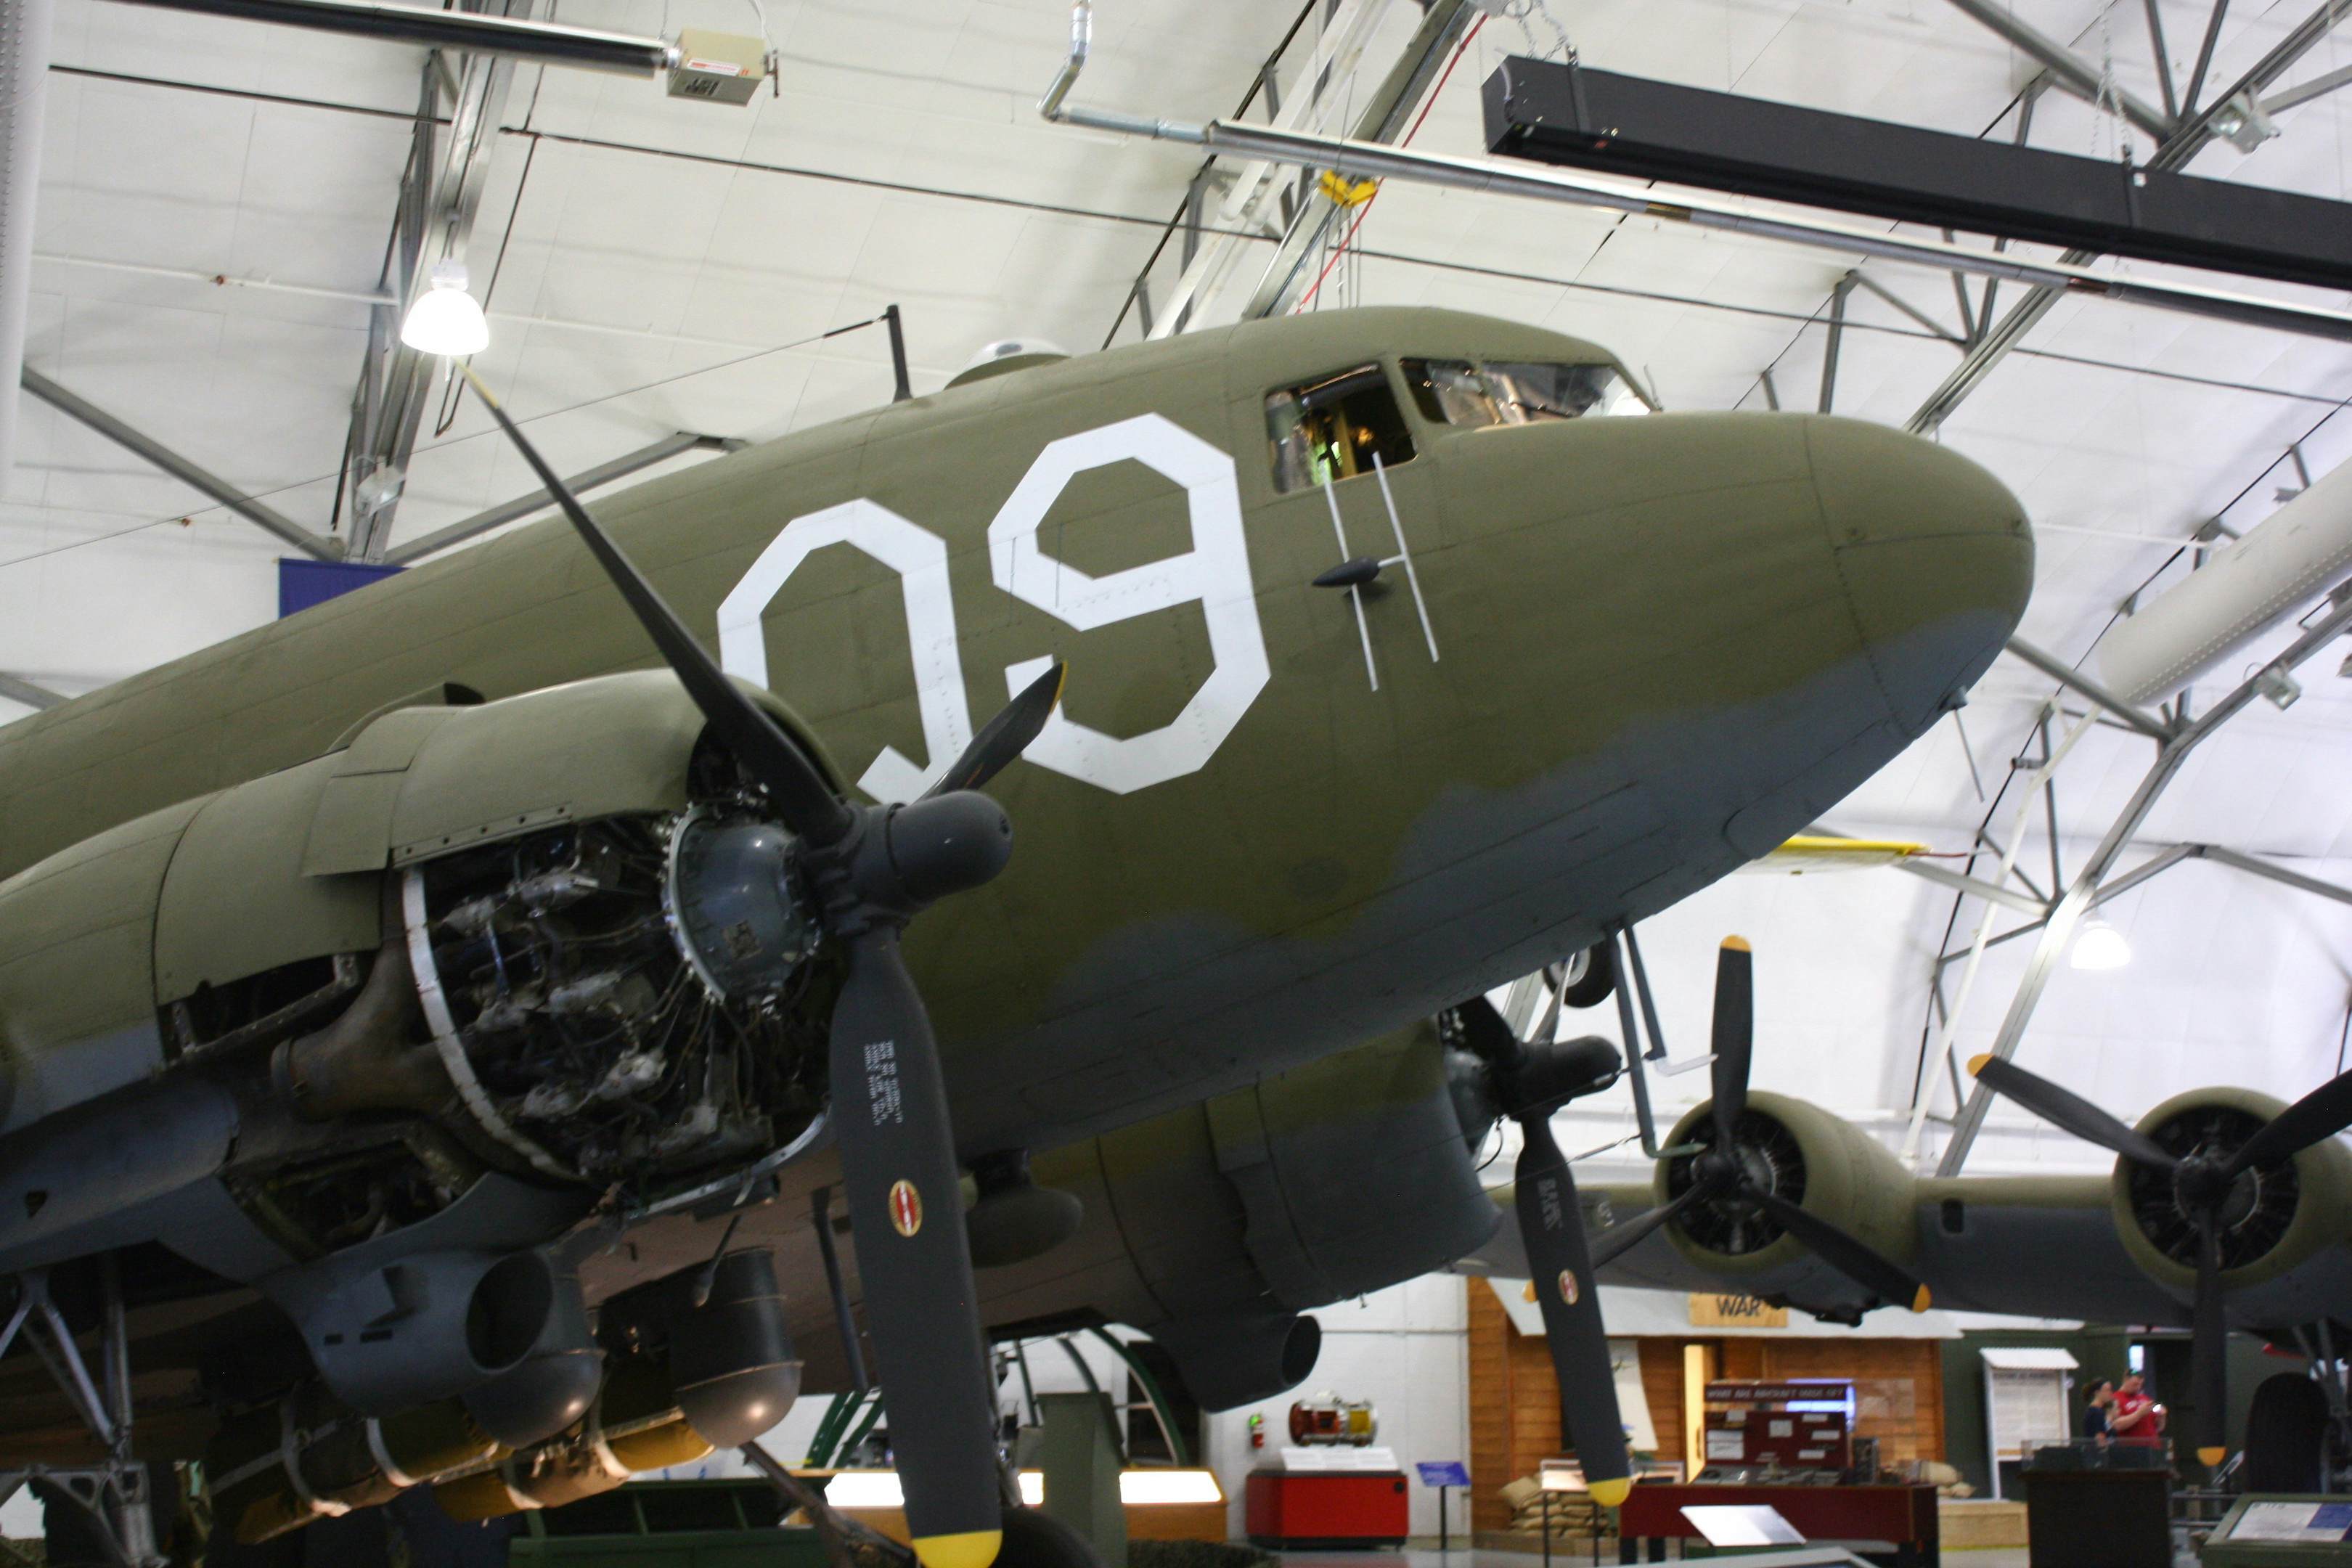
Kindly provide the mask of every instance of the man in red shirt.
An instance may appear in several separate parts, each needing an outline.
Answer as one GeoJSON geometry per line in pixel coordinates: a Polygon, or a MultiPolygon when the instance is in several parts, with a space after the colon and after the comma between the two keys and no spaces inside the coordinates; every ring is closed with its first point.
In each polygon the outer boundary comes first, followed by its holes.
{"type": "Polygon", "coordinates": [[[2163,1446],[2164,1407],[2147,1395],[2143,1375],[2134,1373],[2125,1380],[2116,1394],[2114,1405],[2109,1414],[2109,1428],[2114,1443],[2158,1449],[2163,1446]]]}

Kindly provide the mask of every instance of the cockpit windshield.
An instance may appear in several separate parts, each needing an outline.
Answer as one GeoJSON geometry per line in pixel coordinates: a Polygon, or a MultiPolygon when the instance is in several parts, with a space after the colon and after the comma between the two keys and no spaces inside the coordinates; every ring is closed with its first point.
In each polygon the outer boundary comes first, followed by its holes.
{"type": "Polygon", "coordinates": [[[1594,415],[1642,415],[1649,412],[1647,404],[1614,366],[1604,363],[1572,364],[1492,362],[1486,363],[1407,359],[1401,366],[1422,412],[1433,422],[1468,427],[1522,425],[1594,415]]]}

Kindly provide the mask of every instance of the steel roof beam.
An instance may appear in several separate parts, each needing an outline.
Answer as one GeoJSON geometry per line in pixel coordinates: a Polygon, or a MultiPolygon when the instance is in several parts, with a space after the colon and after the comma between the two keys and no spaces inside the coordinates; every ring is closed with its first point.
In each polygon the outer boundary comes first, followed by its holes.
{"type": "Polygon", "coordinates": [[[342,540],[316,532],[235,488],[231,484],[112,415],[89,403],[28,365],[21,370],[21,383],[26,390],[80,423],[316,560],[341,560],[346,552],[342,540]]]}
{"type": "MultiPolygon", "coordinates": [[[[2213,122],[2221,110],[2242,95],[2259,100],[2260,94],[2321,41],[2352,5],[2352,0],[2326,0],[2210,105],[2185,115],[2149,159],[2147,168],[2172,171],[2185,166],[2211,138],[2213,122]]],[[[1995,366],[2054,305],[2062,291],[2043,285],[2033,289],[2000,320],[1984,331],[1981,341],[1907,421],[1907,429],[1923,434],[1939,426],[1995,366]]],[[[2070,249],[2060,259],[2065,264],[2079,268],[2096,258],[2095,252],[2070,249]]]]}
{"type": "Polygon", "coordinates": [[[2335,91],[2352,81],[2352,66],[2347,66],[2328,72],[2263,100],[2261,106],[2265,115],[2274,115],[2335,91]]]}
{"type": "MultiPolygon", "coordinates": [[[[351,498],[352,553],[364,561],[383,558],[425,410],[446,374],[445,362],[401,343],[398,330],[409,304],[429,288],[432,268],[443,259],[463,261],[495,146],[514,67],[509,58],[483,54],[466,57],[457,74],[446,138],[438,118],[445,68],[437,54],[425,62],[412,153],[382,285],[395,290],[398,301],[372,310],[369,350],[353,403],[353,418],[347,447],[347,492],[351,498]]],[[[534,11],[538,0],[489,0],[511,19],[534,11]]]]}
{"type": "MultiPolygon", "coordinates": [[[[555,497],[542,487],[387,551],[382,558],[386,564],[405,565],[450,548],[555,504],[555,497]]],[[[672,457],[696,449],[736,451],[747,444],[740,440],[680,431],[568,478],[564,484],[575,493],[590,490],[654,466],[672,457]]]]}
{"type": "MultiPolygon", "coordinates": [[[[1406,130],[1408,116],[1427,94],[1449,55],[1481,12],[1465,0],[1436,0],[1429,8],[1414,36],[1358,117],[1353,135],[1360,139],[1385,143],[1397,142],[1406,130]]],[[[1283,314],[1297,301],[1307,285],[1307,265],[1344,210],[1320,192],[1312,192],[1301,205],[1243,313],[1245,320],[1283,314]]]]}
{"type": "MultiPolygon", "coordinates": [[[[2352,626],[2352,597],[2333,605],[2289,646],[2195,722],[2177,727],[2159,747],[2155,760],[2126,805],[2051,911],[1992,1045],[1991,1055],[2004,1060],[2012,1058],[2060,957],[2098,900],[2106,875],[2195,747],[2256,699],[2273,672],[2288,673],[2352,626]]],[[[1956,1119],[1936,1173],[1941,1177],[1959,1174],[1994,1096],[1979,1080],[1956,1119]]],[[[2202,856],[2332,898],[2346,896],[2333,886],[2231,851],[2207,846],[2202,856]]]]}
{"type": "Polygon", "coordinates": [[[1996,33],[2042,65],[2056,82],[2095,105],[2105,99],[2115,103],[2128,121],[2159,141],[2173,133],[2174,120],[2122,88],[2107,83],[2104,74],[2063,45],[2016,16],[1994,0],[1948,0],[1951,5],[1996,33]]]}
{"type": "Polygon", "coordinates": [[[0,673],[0,698],[39,710],[53,708],[69,700],[65,695],[16,675],[0,673]]]}

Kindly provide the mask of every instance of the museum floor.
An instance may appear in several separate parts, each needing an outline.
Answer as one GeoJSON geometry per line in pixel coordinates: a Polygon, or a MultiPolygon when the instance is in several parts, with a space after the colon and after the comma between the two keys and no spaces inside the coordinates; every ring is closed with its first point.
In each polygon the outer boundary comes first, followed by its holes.
{"type": "MultiPolygon", "coordinates": [[[[1460,1549],[1443,1553],[1433,1550],[1409,1549],[1400,1552],[1297,1552],[1277,1553],[1283,1568],[1535,1568],[1542,1560],[1534,1554],[1460,1549]]],[[[2027,1568],[2028,1551],[2021,1547],[1946,1552],[1943,1556],[1947,1568],[2027,1568]]],[[[1554,1556],[1555,1568],[1580,1568],[1591,1561],[1587,1556],[1560,1553],[1554,1556]]],[[[1604,1563],[1614,1564],[1614,1552],[1604,1553],[1604,1563]]]]}

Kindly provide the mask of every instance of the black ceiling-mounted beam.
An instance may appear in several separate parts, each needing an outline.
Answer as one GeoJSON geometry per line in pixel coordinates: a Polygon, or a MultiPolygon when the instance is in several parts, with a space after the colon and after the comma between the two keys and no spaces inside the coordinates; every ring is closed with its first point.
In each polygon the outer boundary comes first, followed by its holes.
{"type": "Polygon", "coordinates": [[[2352,289],[2352,204],[2029,148],[1515,56],[1491,75],[1485,88],[1486,137],[1493,153],[1885,218],[2332,289],[2352,289]]]}
{"type": "Polygon", "coordinates": [[[470,54],[485,54],[559,66],[652,77],[669,66],[672,47],[662,39],[497,15],[362,0],[126,0],[133,4],[342,34],[470,54]]]}

